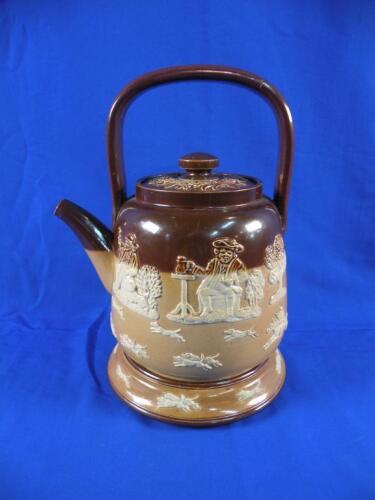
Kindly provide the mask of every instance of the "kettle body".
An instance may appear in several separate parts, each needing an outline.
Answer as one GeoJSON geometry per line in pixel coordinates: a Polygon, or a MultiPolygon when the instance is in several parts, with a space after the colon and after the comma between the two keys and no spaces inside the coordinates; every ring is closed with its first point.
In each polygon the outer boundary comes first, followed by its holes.
{"type": "Polygon", "coordinates": [[[280,390],[285,379],[285,364],[278,347],[287,325],[286,262],[284,235],[293,146],[293,130],[289,109],[280,94],[269,84],[251,73],[225,67],[191,66],[160,70],[144,76],[127,86],[115,101],[110,114],[108,129],[108,154],[113,200],[113,229],[109,230],[87,212],[70,202],[62,201],[55,212],[70,225],[80,238],[107,289],[112,294],[111,327],[117,343],[109,361],[108,373],[113,388],[122,399],[141,413],[172,423],[194,425],[211,425],[229,422],[253,413],[270,403],[280,390]],[[123,112],[136,95],[150,87],[172,81],[206,79],[230,81],[250,87],[268,100],[275,111],[281,133],[279,167],[273,200],[263,195],[261,181],[248,176],[212,173],[219,163],[217,157],[204,153],[193,153],[180,158],[180,165],[186,172],[147,177],[138,181],[135,195],[129,198],[125,196],[121,138],[123,112]]]}

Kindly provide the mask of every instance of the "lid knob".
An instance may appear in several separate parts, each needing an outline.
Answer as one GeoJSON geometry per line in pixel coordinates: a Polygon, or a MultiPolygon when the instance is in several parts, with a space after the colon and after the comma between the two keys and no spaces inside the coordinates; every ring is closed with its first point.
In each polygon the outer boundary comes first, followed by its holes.
{"type": "Polygon", "coordinates": [[[219,159],[215,156],[207,153],[198,152],[194,153],[183,155],[179,160],[179,165],[186,170],[188,175],[201,174],[209,174],[211,170],[219,165],[219,159]]]}

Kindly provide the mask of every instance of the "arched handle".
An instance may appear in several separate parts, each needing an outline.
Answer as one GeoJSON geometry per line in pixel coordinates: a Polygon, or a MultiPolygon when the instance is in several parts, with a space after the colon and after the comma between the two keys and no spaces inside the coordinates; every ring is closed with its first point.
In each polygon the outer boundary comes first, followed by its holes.
{"type": "Polygon", "coordinates": [[[287,216],[287,206],[290,182],[293,153],[293,127],[291,113],[282,95],[270,84],[258,76],[243,70],[223,66],[201,65],[192,65],[167,68],[148,73],[128,84],[120,93],[113,104],[109,114],[107,132],[107,148],[113,207],[113,222],[126,197],[125,193],[126,187],[123,165],[122,146],[122,128],[123,116],[130,104],[136,96],[149,88],[176,81],[201,80],[211,80],[232,82],[249,88],[255,91],[267,100],[271,106],[278,120],[280,140],[279,145],[279,160],[274,192],[274,202],[280,212],[283,230],[285,229],[287,216]]]}

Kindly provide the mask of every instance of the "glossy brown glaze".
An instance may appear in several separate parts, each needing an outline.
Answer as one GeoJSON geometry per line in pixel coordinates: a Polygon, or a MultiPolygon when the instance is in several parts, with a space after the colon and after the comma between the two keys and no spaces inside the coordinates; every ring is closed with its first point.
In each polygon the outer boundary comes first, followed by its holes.
{"type": "MultiPolygon", "coordinates": [[[[185,207],[189,209],[197,209],[201,207],[207,208],[216,207],[222,207],[239,206],[247,204],[260,198],[262,190],[262,186],[260,182],[252,178],[247,178],[249,185],[245,188],[234,191],[212,192],[182,192],[162,190],[158,190],[146,184],[148,179],[146,178],[137,183],[136,192],[136,196],[139,201],[143,201],[151,205],[156,205],[170,207],[185,207]]],[[[220,176],[221,180],[225,179],[225,176],[220,176]]]]}
{"type": "Polygon", "coordinates": [[[112,250],[113,238],[113,233],[102,223],[94,216],[76,204],[68,200],[61,200],[55,208],[54,214],[68,224],[73,231],[77,236],[86,250],[103,251],[108,252],[112,250]]]}
{"type": "Polygon", "coordinates": [[[279,162],[274,194],[274,202],[280,212],[283,230],[285,229],[287,216],[287,208],[293,152],[293,128],[291,116],[288,106],[279,92],[268,82],[256,75],[243,70],[222,66],[198,65],[194,66],[181,66],[163,69],[146,74],[126,86],[120,93],[114,103],[109,114],[107,134],[107,150],[112,193],[113,209],[113,222],[126,199],[126,185],[123,167],[122,127],[123,115],[135,97],[150,88],[172,82],[187,80],[211,80],[231,82],[250,88],[266,99],[274,111],[278,121],[280,135],[279,162]]]}
{"type": "Polygon", "coordinates": [[[206,153],[197,152],[195,153],[187,154],[183,156],[179,159],[179,165],[187,171],[187,173],[195,174],[198,173],[205,173],[209,172],[213,169],[219,165],[219,160],[216,156],[206,153]]]}
{"type": "MultiPolygon", "coordinates": [[[[234,237],[245,246],[245,251],[241,254],[241,258],[247,268],[252,268],[263,264],[264,252],[267,245],[271,244],[277,234],[281,232],[281,221],[277,209],[270,200],[263,198],[242,206],[214,207],[201,209],[160,206],[143,203],[133,198],[126,202],[120,212],[115,227],[115,235],[122,227],[124,236],[128,233],[135,233],[139,242],[139,260],[141,264],[155,265],[160,271],[173,272],[177,255],[187,255],[193,260],[202,265],[212,256],[212,240],[218,237],[234,237]]],[[[118,255],[118,239],[115,237],[114,250],[118,255]]]]}
{"type": "Polygon", "coordinates": [[[219,161],[217,157],[204,153],[191,153],[179,159],[180,166],[184,169],[184,173],[168,173],[160,175],[147,177],[138,181],[136,189],[136,199],[153,205],[160,205],[170,207],[206,208],[217,207],[225,207],[243,205],[260,198],[262,194],[262,183],[258,180],[249,176],[220,173],[213,174],[212,170],[218,166],[219,161]]]}

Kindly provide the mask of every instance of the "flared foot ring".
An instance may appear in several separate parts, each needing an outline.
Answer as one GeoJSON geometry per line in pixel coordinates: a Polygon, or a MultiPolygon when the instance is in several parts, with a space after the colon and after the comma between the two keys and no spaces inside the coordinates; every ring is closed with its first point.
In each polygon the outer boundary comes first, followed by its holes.
{"type": "Polygon", "coordinates": [[[255,370],[247,374],[224,381],[213,382],[209,385],[180,383],[176,380],[165,379],[142,370],[125,356],[121,348],[117,346],[111,354],[108,366],[109,379],[114,390],[123,401],[142,414],[167,422],[181,425],[196,426],[207,426],[223,424],[238,420],[254,413],[268,405],[276,396],[282,388],[285,378],[285,365],[282,355],[277,349],[266,362],[255,370]]]}

